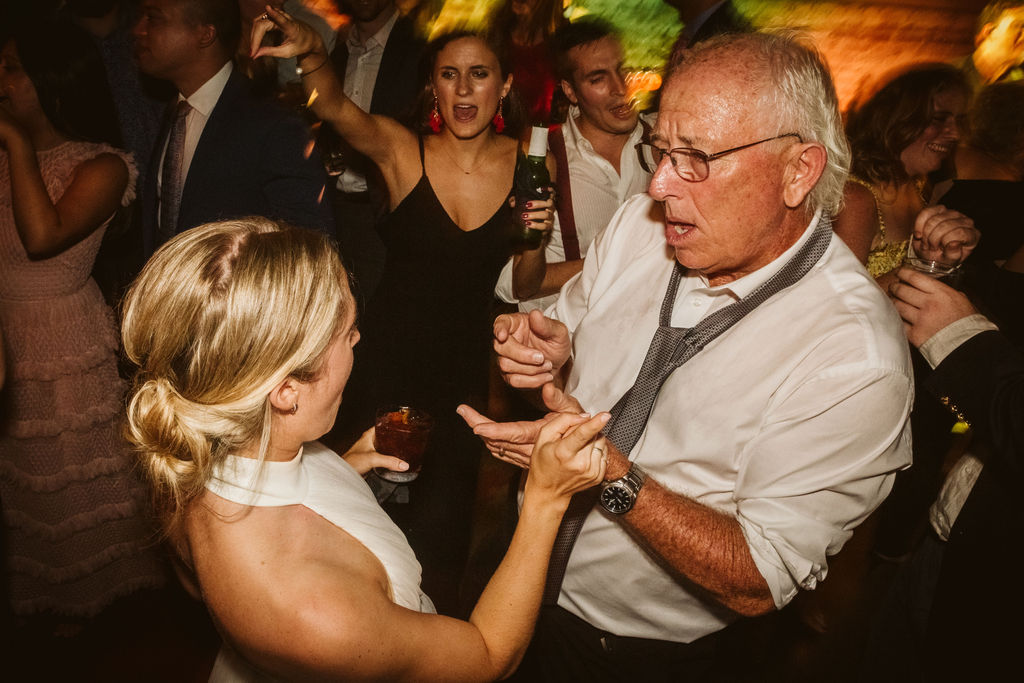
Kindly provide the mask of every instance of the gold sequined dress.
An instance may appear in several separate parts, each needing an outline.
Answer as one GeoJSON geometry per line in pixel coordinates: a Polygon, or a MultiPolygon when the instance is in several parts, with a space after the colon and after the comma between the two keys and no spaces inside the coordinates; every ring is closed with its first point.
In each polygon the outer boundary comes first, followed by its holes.
{"type": "Polygon", "coordinates": [[[867,268],[870,275],[876,278],[899,267],[903,262],[907,252],[909,239],[893,243],[887,240],[885,221],[882,214],[878,195],[874,187],[865,180],[851,175],[848,179],[866,188],[871,194],[874,201],[878,223],[878,232],[872,242],[872,247],[868,255],[867,268]]]}

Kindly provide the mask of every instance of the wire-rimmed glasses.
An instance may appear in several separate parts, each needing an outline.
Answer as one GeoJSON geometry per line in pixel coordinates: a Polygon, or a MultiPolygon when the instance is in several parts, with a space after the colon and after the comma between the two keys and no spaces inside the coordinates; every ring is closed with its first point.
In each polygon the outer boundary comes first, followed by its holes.
{"type": "Polygon", "coordinates": [[[635,146],[641,166],[646,171],[653,174],[664,158],[668,156],[674,169],[679,177],[690,182],[701,182],[707,179],[709,172],[709,163],[732,153],[771,141],[787,137],[795,137],[802,143],[802,137],[797,133],[786,133],[711,154],[706,153],[699,149],[684,147],[667,150],[659,147],[649,142],[639,142],[635,146]]]}

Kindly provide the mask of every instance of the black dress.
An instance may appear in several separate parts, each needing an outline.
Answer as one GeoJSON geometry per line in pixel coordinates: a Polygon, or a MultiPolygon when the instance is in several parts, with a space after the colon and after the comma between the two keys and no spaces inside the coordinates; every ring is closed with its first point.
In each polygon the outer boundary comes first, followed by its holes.
{"type": "MultiPolygon", "coordinates": [[[[456,225],[440,203],[424,171],[417,185],[377,227],[387,252],[382,279],[359,324],[361,337],[351,378],[344,395],[338,423],[351,436],[371,426],[377,406],[395,403],[423,408],[434,417],[434,429],[419,478],[381,503],[405,533],[424,569],[423,587],[442,613],[457,612],[457,591],[468,553],[474,499],[482,445],[454,410],[462,402],[482,411],[486,408],[496,280],[511,251],[512,212],[504,201],[484,224],[466,232],[456,225]]],[[[420,157],[423,164],[423,144],[420,140],[420,157]]]]}

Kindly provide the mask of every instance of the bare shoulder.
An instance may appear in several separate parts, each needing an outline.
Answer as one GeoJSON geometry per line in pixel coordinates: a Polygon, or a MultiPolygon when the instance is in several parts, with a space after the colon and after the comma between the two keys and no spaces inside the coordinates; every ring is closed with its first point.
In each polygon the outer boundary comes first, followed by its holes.
{"type": "Polygon", "coordinates": [[[878,231],[878,210],[874,196],[869,189],[860,184],[851,181],[846,183],[844,190],[843,206],[834,223],[834,231],[847,245],[862,262],[866,263],[871,246],[878,231]]]}
{"type": "Polygon", "coordinates": [[[849,209],[856,213],[858,213],[870,210],[871,215],[875,215],[876,209],[876,201],[870,189],[857,182],[850,181],[845,184],[843,201],[844,205],[843,212],[849,209]]]}
{"type": "Polygon", "coordinates": [[[128,168],[124,160],[116,154],[105,152],[82,162],[75,168],[75,181],[95,183],[109,183],[123,188],[127,184],[129,176],[128,168]]]}
{"type": "Polygon", "coordinates": [[[315,642],[328,643],[339,652],[355,650],[364,639],[364,623],[392,607],[387,579],[381,563],[357,540],[307,508],[298,505],[254,508],[232,503],[207,491],[189,512],[187,527],[193,562],[204,601],[228,640],[248,659],[266,670],[293,676],[308,669],[315,642]]]}

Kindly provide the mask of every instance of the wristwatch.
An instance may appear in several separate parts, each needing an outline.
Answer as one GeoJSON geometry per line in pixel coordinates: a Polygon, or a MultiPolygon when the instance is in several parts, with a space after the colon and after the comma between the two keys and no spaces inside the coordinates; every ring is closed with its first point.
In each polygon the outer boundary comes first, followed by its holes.
{"type": "Polygon", "coordinates": [[[629,512],[633,507],[640,491],[646,480],[646,472],[635,463],[631,463],[630,468],[624,476],[618,479],[604,483],[600,493],[599,500],[602,507],[612,514],[620,515],[629,512]]]}

